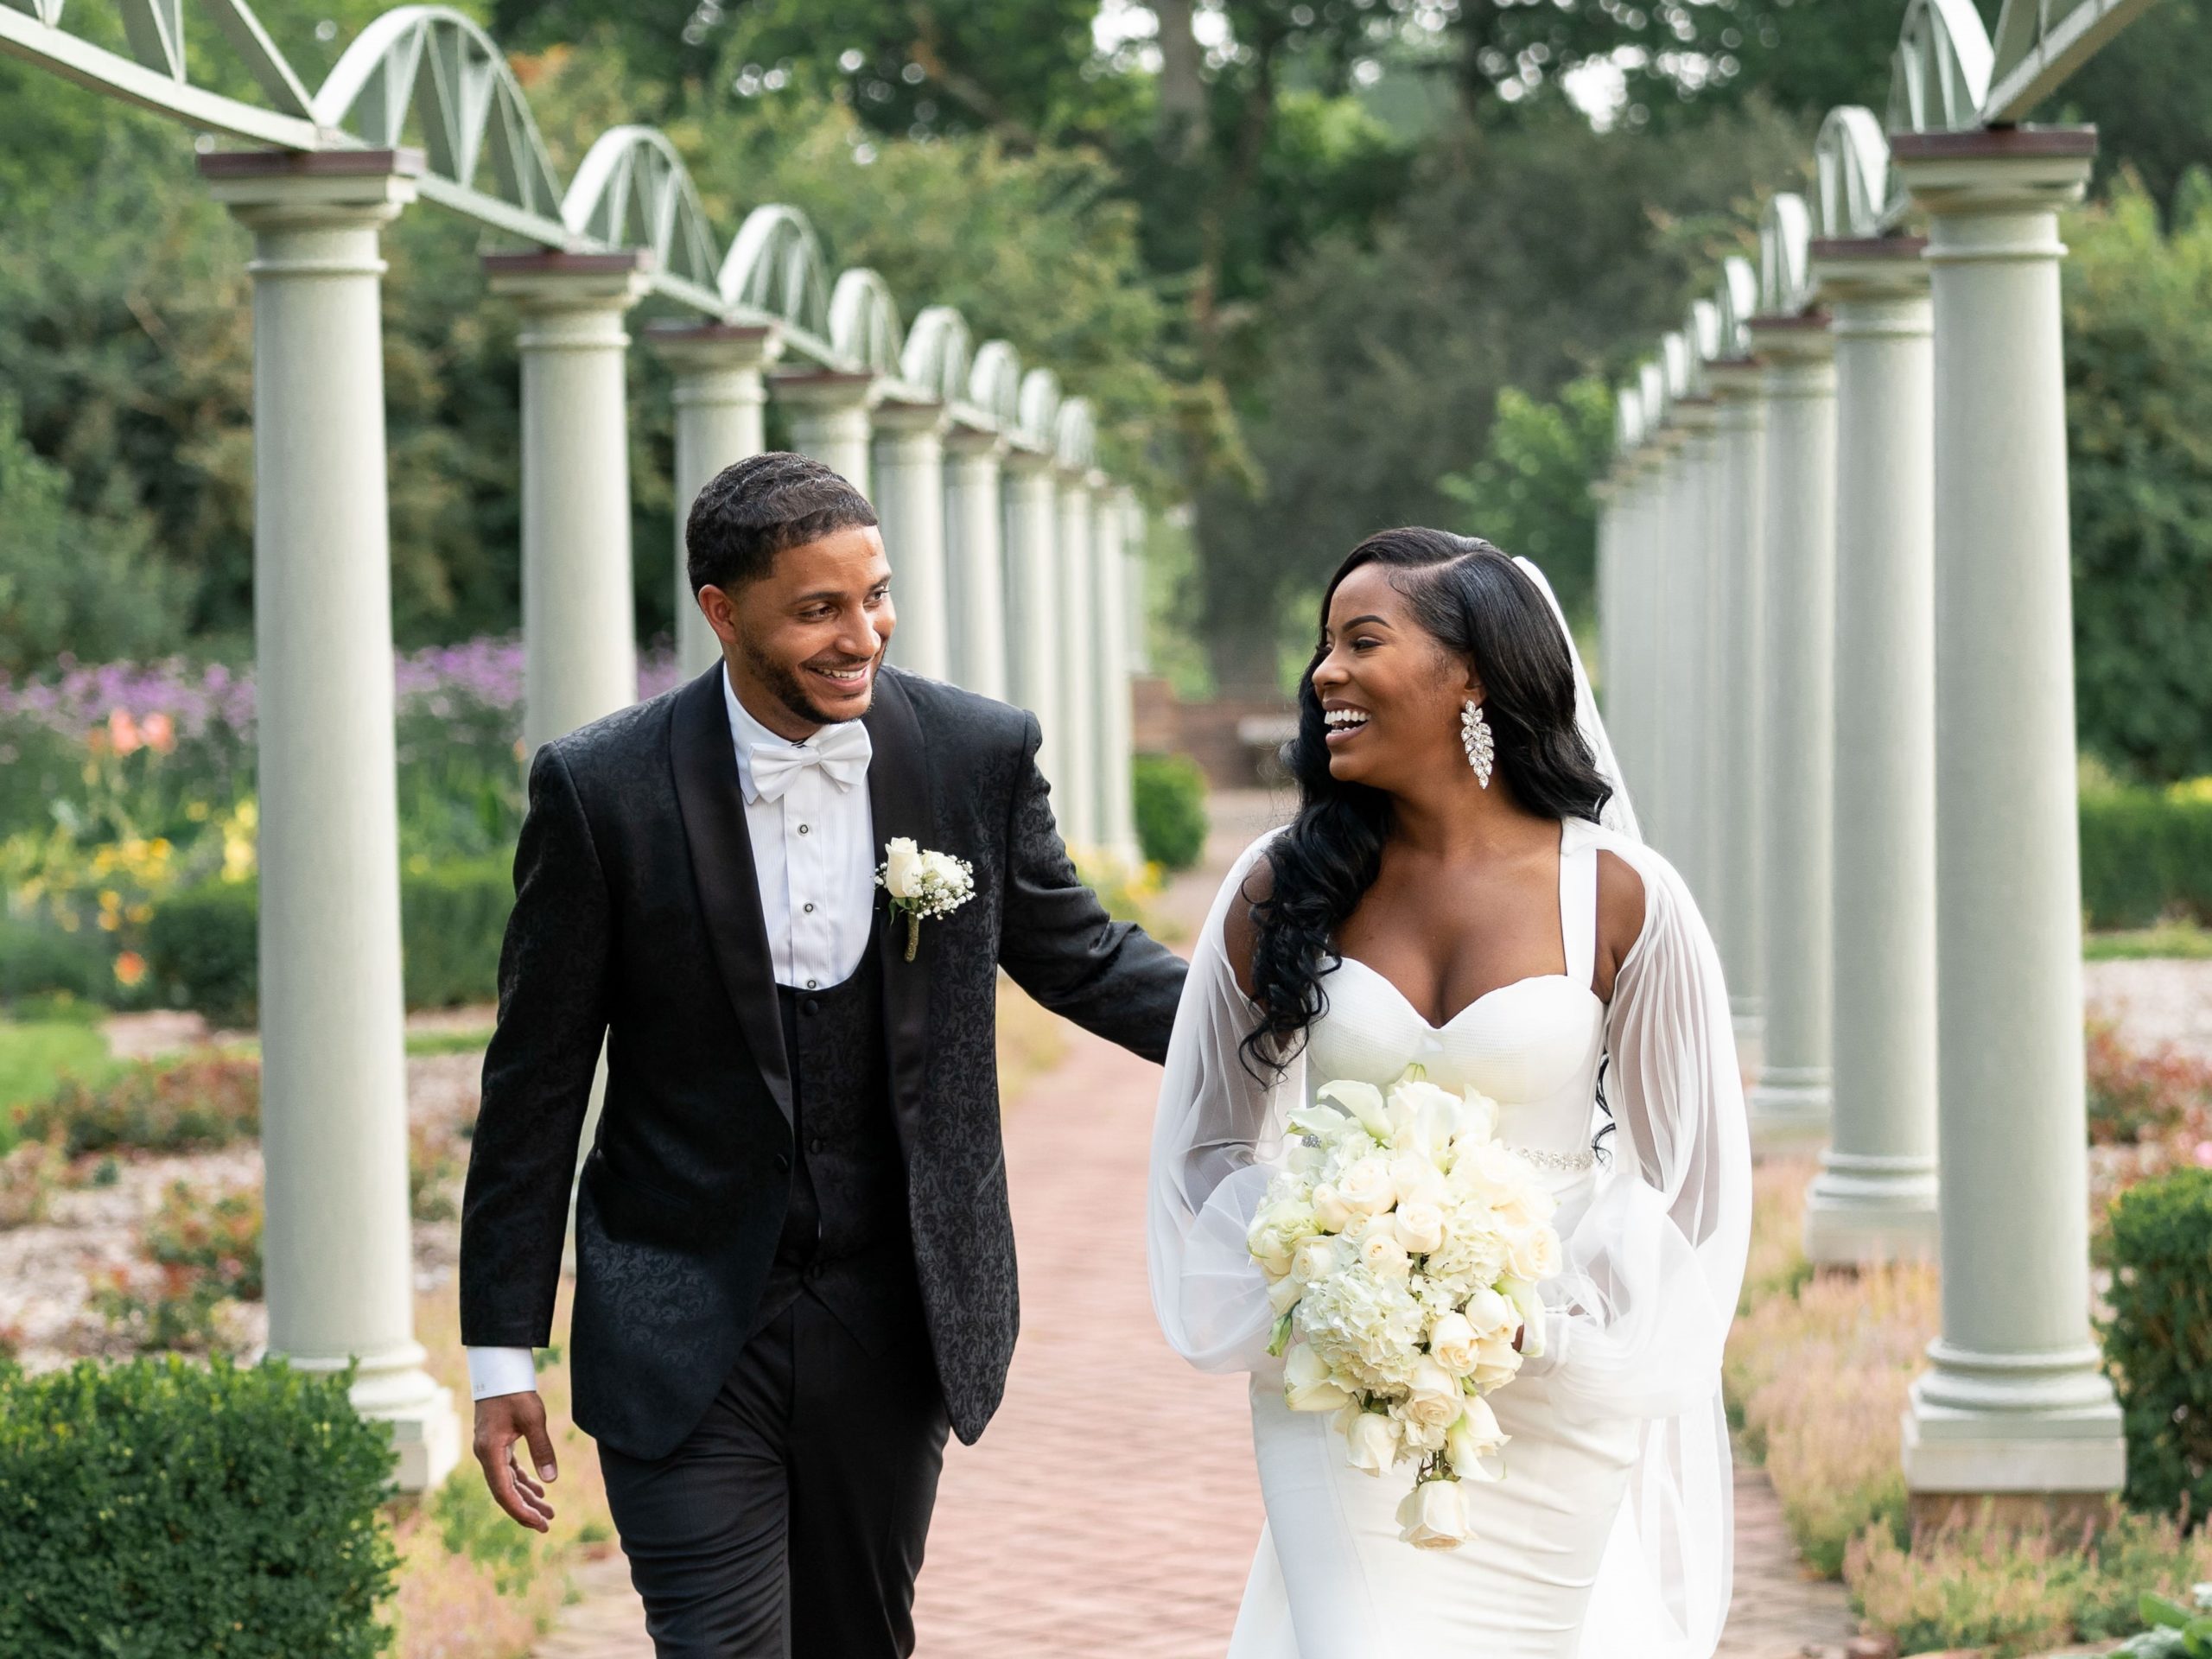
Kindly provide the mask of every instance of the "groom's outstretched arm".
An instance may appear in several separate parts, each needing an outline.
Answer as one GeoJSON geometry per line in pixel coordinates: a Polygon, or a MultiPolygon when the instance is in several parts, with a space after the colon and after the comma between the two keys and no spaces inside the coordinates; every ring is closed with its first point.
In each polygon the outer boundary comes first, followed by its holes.
{"type": "Polygon", "coordinates": [[[1134,924],[1113,921],[1091,889],[1083,885],[1057,830],[1049,803],[1049,787],[1035,763],[1041,731],[1030,715],[1011,810],[1000,959],[1010,976],[1040,1004],[1154,1062],[1163,1058],[1186,969],[1184,962],[1134,924]]]}
{"type": "Polygon", "coordinates": [[[557,746],[541,747],[530,770],[528,812],[519,836],[515,865],[517,900],[505,934],[499,975],[499,1018],[486,1055],[463,1204],[460,1263],[461,1337],[467,1347],[536,1348],[550,1341],[579,1139],[606,1027],[611,920],[607,886],[576,786],[557,746]]]}

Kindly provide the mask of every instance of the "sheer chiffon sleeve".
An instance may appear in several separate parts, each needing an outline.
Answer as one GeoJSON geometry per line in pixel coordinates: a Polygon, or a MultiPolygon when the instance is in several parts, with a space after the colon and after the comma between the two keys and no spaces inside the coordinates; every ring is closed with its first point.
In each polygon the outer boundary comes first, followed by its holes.
{"type": "Polygon", "coordinates": [[[1259,1016],[1238,984],[1225,946],[1226,920],[1249,874],[1274,836],[1272,831],[1244,851],[1224,880],[1196,944],[1166,1059],[1152,1147],[1148,1203],[1148,1264],[1155,1314],[1171,1347],[1200,1370],[1225,1372],[1252,1369],[1264,1360],[1272,1320],[1264,1276],[1246,1249],[1248,1225],[1268,1183],[1288,1107],[1302,1096],[1303,1056],[1278,1075],[1248,1066],[1239,1046],[1259,1016]]]}
{"type": "Polygon", "coordinates": [[[1744,1273],[1750,1225],[1750,1149],[1734,1037],[1719,961],[1693,900],[1672,867],[1639,842],[1592,831],[1643,880],[1645,923],[1618,973],[1605,1024],[1607,1100],[1617,1129],[1586,1207],[1560,1216],[1565,1270],[1546,1286],[1548,1351],[1524,1373],[1545,1377],[1555,1409],[1570,1419],[1642,1421],[1642,1440],[1618,1532],[1599,1587],[1599,1602],[1636,1606],[1663,1637],[1637,1651],[1705,1659],[1717,1643],[1729,1605],[1732,1535],[1731,1459],[1720,1392],[1720,1361],[1744,1273]]]}

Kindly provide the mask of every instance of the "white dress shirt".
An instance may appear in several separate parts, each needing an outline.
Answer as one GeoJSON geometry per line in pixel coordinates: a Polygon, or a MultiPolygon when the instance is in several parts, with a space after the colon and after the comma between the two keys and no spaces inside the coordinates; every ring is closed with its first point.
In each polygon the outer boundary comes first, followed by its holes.
{"type": "MultiPolygon", "coordinates": [[[[806,990],[841,983],[860,967],[872,931],[877,854],[865,772],[847,784],[837,781],[819,764],[809,764],[791,773],[779,798],[766,798],[754,781],[753,747],[817,753],[814,739],[797,745],[769,730],[741,705],[725,668],[722,684],[774,979],[782,985],[806,990]]],[[[534,1389],[534,1363],[528,1348],[471,1347],[467,1351],[474,1399],[534,1389]]]]}

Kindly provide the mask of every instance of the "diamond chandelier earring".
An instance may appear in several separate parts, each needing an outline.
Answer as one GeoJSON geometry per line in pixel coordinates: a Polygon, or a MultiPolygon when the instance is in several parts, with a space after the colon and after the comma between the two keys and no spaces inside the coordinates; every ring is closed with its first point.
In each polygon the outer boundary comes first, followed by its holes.
{"type": "Polygon", "coordinates": [[[1480,787],[1487,789],[1492,773],[1494,760],[1494,736],[1479,702],[1470,699],[1464,702],[1460,726],[1463,747],[1480,787]]]}

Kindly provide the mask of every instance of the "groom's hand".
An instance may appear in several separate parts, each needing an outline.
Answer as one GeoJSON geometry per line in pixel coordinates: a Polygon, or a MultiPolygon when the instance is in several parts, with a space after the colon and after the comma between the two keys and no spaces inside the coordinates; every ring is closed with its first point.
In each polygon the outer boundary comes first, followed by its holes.
{"type": "Polygon", "coordinates": [[[549,1484],[556,1478],[557,1467],[541,1399],[536,1391],[493,1395],[475,1402],[474,1452],[483,1470],[489,1491],[500,1508],[518,1523],[543,1534],[555,1513],[538,1479],[533,1479],[527,1467],[515,1461],[517,1442],[524,1443],[540,1478],[549,1484]]]}

